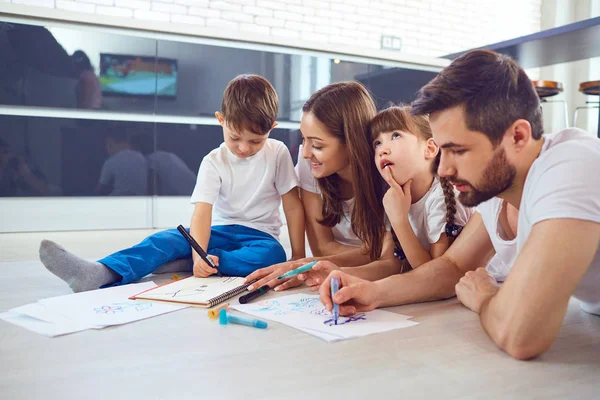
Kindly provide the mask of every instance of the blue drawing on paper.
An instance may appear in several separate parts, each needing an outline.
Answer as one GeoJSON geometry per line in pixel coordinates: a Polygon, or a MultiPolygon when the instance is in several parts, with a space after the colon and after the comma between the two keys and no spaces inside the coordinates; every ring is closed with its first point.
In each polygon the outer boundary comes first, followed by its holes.
{"type": "Polygon", "coordinates": [[[152,303],[146,302],[137,302],[133,301],[131,302],[114,303],[112,304],[94,308],[95,314],[112,315],[123,312],[127,310],[140,312],[148,309],[152,307],[152,303]]]}
{"type": "MultiPolygon", "coordinates": [[[[338,319],[338,321],[337,326],[355,322],[358,321],[365,321],[367,320],[366,315],[365,313],[360,313],[350,317],[342,317],[338,319]]],[[[335,326],[335,324],[333,318],[328,319],[323,322],[326,325],[331,326],[335,326]]]]}

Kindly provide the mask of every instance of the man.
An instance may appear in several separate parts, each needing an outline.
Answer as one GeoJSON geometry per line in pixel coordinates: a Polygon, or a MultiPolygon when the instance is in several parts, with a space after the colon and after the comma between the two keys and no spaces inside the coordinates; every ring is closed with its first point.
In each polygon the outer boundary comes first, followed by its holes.
{"type": "Polygon", "coordinates": [[[333,299],[345,314],[380,307],[447,298],[455,294],[463,304],[479,314],[485,330],[499,347],[517,359],[529,359],[546,351],[557,337],[571,295],[579,299],[583,310],[600,316],[600,175],[600,140],[577,129],[568,129],[544,137],[539,99],[525,72],[510,58],[490,51],[476,50],[459,57],[422,89],[413,105],[413,113],[429,115],[434,138],[442,152],[438,175],[448,178],[461,193],[458,198],[464,205],[481,207],[445,255],[406,274],[393,276],[376,282],[367,282],[338,271],[332,272],[320,289],[322,302],[330,309],[332,305],[329,293],[331,277],[340,277],[343,286],[333,299]],[[517,253],[511,271],[502,287],[498,287],[480,264],[494,253],[492,242],[499,233],[508,241],[516,237],[517,253]],[[497,230],[487,231],[484,220],[496,220],[497,230]],[[504,202],[518,210],[518,224],[514,213],[508,213],[504,202]],[[498,204],[501,212],[491,215],[498,204]]]}

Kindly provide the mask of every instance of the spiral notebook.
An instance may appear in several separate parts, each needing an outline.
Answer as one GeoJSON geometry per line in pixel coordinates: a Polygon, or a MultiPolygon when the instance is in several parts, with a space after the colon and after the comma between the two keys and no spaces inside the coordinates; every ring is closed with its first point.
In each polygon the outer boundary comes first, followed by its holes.
{"type": "Polygon", "coordinates": [[[141,300],[152,300],[164,302],[170,302],[207,307],[211,307],[239,294],[246,290],[250,283],[244,283],[245,278],[235,277],[212,277],[204,278],[191,277],[157,286],[130,297],[130,299],[141,300]]]}

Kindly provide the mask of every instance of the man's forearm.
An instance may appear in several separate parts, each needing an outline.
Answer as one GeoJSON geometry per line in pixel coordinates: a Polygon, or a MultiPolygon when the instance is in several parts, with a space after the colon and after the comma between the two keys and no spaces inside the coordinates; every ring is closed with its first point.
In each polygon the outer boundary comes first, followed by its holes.
{"type": "Polygon", "coordinates": [[[451,260],[444,256],[435,259],[410,272],[404,274],[394,275],[376,282],[378,289],[378,299],[381,307],[447,299],[455,295],[455,286],[464,274],[451,260]]]}

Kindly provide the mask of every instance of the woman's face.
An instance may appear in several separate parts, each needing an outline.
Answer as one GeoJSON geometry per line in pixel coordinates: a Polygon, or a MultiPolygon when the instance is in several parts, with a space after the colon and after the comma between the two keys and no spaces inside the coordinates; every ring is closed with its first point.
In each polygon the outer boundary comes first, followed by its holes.
{"type": "Polygon", "coordinates": [[[316,178],[323,178],[341,172],[349,167],[349,160],[346,147],[339,138],[330,133],[325,125],[310,112],[305,112],[302,117],[300,127],[301,132],[303,139],[303,146],[302,157],[310,161],[312,174],[316,178]]]}

